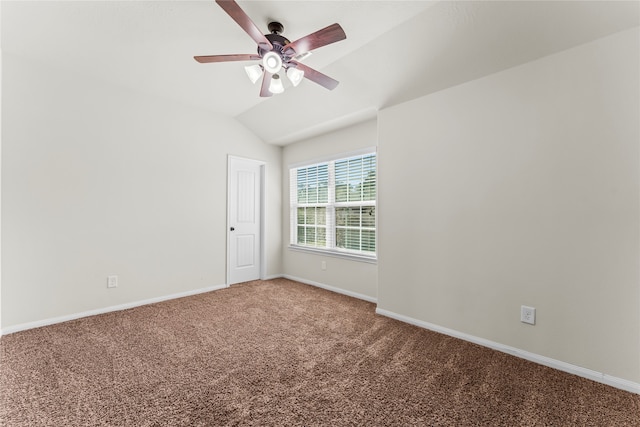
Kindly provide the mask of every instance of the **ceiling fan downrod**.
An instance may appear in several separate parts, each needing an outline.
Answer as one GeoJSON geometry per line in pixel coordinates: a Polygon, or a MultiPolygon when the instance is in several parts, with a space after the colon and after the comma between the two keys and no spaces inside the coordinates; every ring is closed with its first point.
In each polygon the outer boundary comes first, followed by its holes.
{"type": "Polygon", "coordinates": [[[288,39],[281,35],[284,29],[284,27],[280,22],[269,22],[268,27],[270,34],[265,34],[265,38],[271,43],[273,49],[266,49],[258,45],[257,51],[260,57],[262,57],[269,52],[273,52],[279,55],[283,63],[287,63],[296,53],[291,49],[287,49],[286,53],[283,47],[291,43],[288,39]]]}
{"type": "Polygon", "coordinates": [[[279,22],[273,21],[275,22],[270,22],[268,25],[268,29],[271,34],[275,34],[278,35],[284,32],[284,25],[279,22]]]}

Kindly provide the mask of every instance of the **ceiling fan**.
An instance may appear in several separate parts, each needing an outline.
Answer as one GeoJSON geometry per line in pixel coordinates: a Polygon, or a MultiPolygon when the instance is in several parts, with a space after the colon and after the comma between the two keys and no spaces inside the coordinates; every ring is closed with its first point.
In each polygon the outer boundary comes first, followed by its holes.
{"type": "Polygon", "coordinates": [[[194,56],[195,60],[201,63],[207,63],[237,61],[261,61],[260,63],[245,67],[249,78],[255,83],[262,75],[262,81],[260,93],[260,97],[268,97],[284,91],[279,72],[283,70],[294,86],[298,85],[302,79],[306,78],[332,91],[338,85],[338,81],[300,62],[303,55],[309,53],[315,49],[346,39],[346,34],[340,25],[336,23],[301,38],[292,42],[280,34],[285,30],[280,22],[272,22],[268,24],[269,34],[264,35],[249,17],[234,0],[215,0],[218,5],[258,44],[257,54],[241,54],[194,56]]]}

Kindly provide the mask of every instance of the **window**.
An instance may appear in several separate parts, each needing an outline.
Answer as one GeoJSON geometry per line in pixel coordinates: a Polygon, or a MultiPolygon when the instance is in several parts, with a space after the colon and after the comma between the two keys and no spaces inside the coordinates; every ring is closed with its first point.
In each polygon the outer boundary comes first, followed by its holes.
{"type": "Polygon", "coordinates": [[[369,153],[307,166],[290,169],[291,229],[291,246],[376,258],[376,153],[369,153]]]}

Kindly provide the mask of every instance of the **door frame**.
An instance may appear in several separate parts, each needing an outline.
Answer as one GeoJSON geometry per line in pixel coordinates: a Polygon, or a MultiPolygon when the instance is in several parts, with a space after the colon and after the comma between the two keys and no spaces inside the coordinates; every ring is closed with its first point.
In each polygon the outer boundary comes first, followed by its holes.
{"type": "Polygon", "coordinates": [[[259,260],[260,264],[259,273],[259,279],[263,281],[266,276],[266,253],[265,249],[266,245],[265,221],[266,211],[266,162],[240,156],[228,155],[227,164],[227,200],[226,241],[226,287],[230,287],[230,276],[231,264],[230,247],[231,233],[230,229],[231,225],[230,199],[232,189],[230,188],[231,182],[230,176],[231,172],[231,163],[232,159],[244,161],[252,162],[260,167],[260,204],[259,208],[260,216],[260,231],[259,260]]]}

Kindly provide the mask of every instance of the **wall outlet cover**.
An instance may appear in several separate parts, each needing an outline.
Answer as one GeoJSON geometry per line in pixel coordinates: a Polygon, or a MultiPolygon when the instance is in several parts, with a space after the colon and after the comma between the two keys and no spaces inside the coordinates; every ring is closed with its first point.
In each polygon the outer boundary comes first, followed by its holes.
{"type": "Polygon", "coordinates": [[[110,276],[108,276],[107,285],[108,288],[114,288],[118,286],[118,276],[114,275],[110,276]]]}
{"type": "Polygon", "coordinates": [[[529,324],[535,325],[535,314],[536,310],[534,307],[524,306],[525,305],[521,306],[521,322],[529,324]]]}

